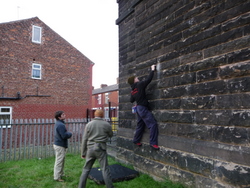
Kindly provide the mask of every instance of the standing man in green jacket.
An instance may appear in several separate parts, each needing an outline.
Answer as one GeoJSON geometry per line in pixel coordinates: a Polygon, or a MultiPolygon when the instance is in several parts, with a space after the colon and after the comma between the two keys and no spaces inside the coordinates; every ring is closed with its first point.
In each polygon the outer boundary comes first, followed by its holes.
{"type": "Polygon", "coordinates": [[[95,118],[90,122],[86,125],[84,133],[82,140],[81,156],[83,159],[86,158],[86,161],[81,175],[79,184],[78,188],[85,188],[86,186],[87,178],[92,167],[96,159],[98,159],[102,172],[103,178],[105,182],[107,188],[113,188],[113,186],[110,171],[108,165],[107,155],[106,148],[106,143],[108,140],[108,138],[113,136],[112,128],[110,124],[102,119],[103,117],[103,110],[97,109],[95,112],[95,118]]]}

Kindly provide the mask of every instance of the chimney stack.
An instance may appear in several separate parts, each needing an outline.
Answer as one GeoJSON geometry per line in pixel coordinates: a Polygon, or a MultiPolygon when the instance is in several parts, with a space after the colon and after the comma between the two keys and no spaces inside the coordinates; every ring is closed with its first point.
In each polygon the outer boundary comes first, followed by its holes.
{"type": "Polygon", "coordinates": [[[107,84],[101,84],[100,88],[101,87],[102,88],[107,87],[107,84]]]}

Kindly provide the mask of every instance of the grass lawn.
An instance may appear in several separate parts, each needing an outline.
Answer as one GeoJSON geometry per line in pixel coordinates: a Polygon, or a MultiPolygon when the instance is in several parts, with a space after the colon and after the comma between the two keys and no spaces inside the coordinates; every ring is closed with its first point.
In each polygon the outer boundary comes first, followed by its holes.
{"type": "MultiPolygon", "coordinates": [[[[85,160],[81,159],[79,155],[69,154],[66,155],[65,170],[65,174],[69,176],[64,178],[65,182],[57,182],[53,180],[53,169],[55,157],[48,158],[44,159],[34,159],[15,161],[9,161],[0,163],[0,188],[77,188],[83,165],[84,165],[85,160]]],[[[177,184],[172,183],[169,181],[159,182],[155,181],[149,176],[144,174],[140,174],[140,176],[132,180],[114,183],[115,188],[184,188],[184,186],[177,184]]],[[[98,185],[93,181],[88,179],[87,184],[87,188],[105,188],[105,185],[98,185]]],[[[114,159],[110,157],[109,160],[109,164],[120,164],[114,159]]],[[[93,167],[99,167],[98,161],[93,167]]]]}

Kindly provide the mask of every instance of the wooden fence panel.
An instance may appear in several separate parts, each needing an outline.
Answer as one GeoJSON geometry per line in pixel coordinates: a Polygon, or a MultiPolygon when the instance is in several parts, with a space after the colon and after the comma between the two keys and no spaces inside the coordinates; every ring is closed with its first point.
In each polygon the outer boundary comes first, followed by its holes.
{"type": "MultiPolygon", "coordinates": [[[[0,162],[10,160],[14,160],[34,158],[44,158],[54,156],[54,152],[53,145],[54,137],[53,135],[55,120],[49,119],[43,120],[45,119],[38,120],[34,119],[26,120],[12,120],[12,123],[0,120],[0,162]]],[[[65,121],[66,127],[68,131],[72,132],[72,136],[69,140],[69,152],[75,154],[80,152],[80,148],[81,140],[83,134],[84,128],[87,122],[82,119],[71,119],[65,121]]]]}
{"type": "MultiPolygon", "coordinates": [[[[55,119],[28,119],[12,120],[11,122],[5,121],[0,119],[0,162],[11,160],[15,160],[35,158],[44,158],[54,156],[53,142],[54,140],[54,129],[55,119]]],[[[81,141],[84,131],[85,126],[87,123],[86,119],[67,119],[65,122],[66,127],[69,132],[72,132],[72,137],[68,141],[68,152],[76,154],[80,153],[81,147],[81,141]]],[[[115,134],[117,131],[118,125],[118,121],[111,121],[112,128],[115,134]]],[[[108,144],[111,144],[111,138],[110,141],[108,144]]]]}

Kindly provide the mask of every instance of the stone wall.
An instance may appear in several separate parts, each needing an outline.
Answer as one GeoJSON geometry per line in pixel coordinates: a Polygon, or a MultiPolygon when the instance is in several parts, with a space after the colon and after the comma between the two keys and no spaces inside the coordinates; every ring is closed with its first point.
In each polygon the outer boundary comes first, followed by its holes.
{"type": "Polygon", "coordinates": [[[250,187],[250,153],[249,142],[250,132],[249,128],[250,122],[250,53],[250,0],[244,0],[143,0],[117,0],[119,7],[119,17],[116,22],[119,27],[119,94],[120,112],[119,116],[120,122],[117,143],[118,150],[117,159],[131,164],[138,170],[161,179],[168,178],[174,181],[181,182],[188,187],[250,187]],[[142,142],[143,146],[138,148],[133,145],[132,140],[136,125],[136,116],[130,112],[132,105],[129,101],[130,87],[127,83],[127,77],[137,75],[142,79],[147,76],[152,64],[157,64],[157,71],[147,90],[148,98],[159,128],[159,151],[152,150],[149,146],[149,130],[145,130],[142,142]]]}

